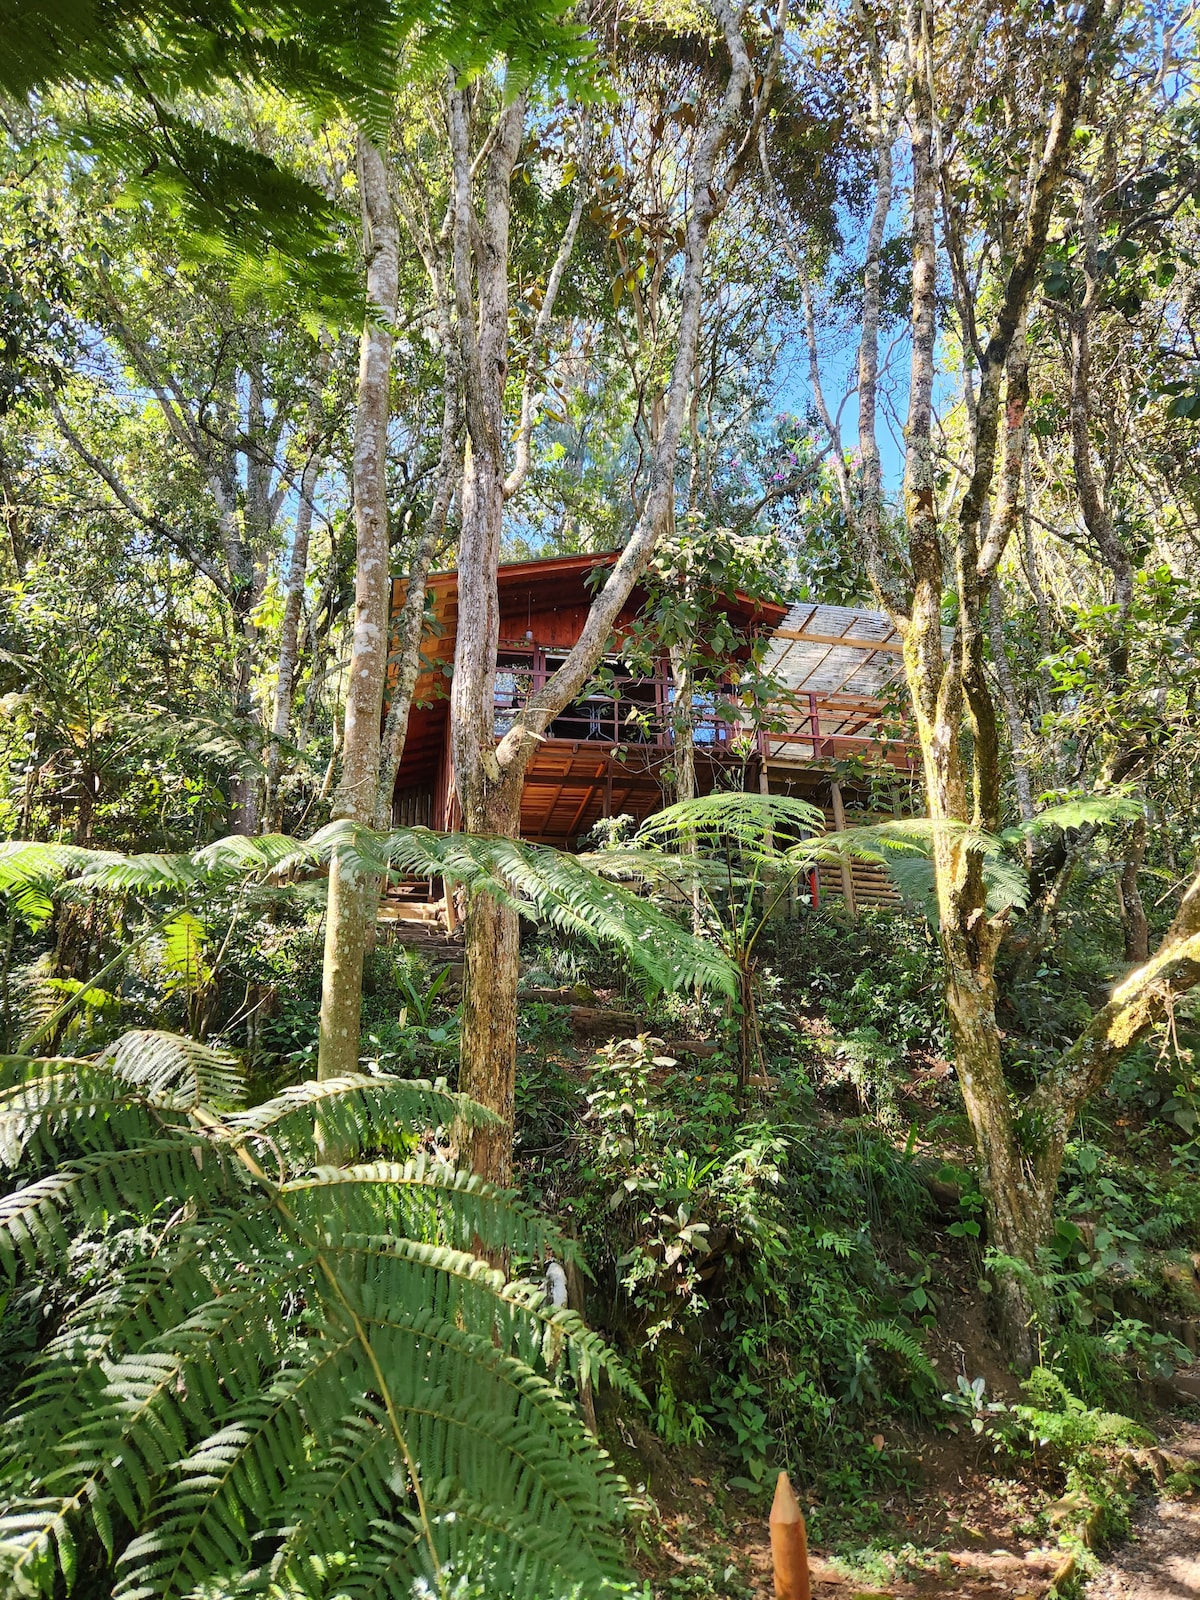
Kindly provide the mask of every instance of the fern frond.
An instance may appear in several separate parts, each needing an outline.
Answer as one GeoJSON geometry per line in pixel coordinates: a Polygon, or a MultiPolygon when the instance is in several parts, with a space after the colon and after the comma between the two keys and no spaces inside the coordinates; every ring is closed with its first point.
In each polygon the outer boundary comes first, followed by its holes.
{"type": "Polygon", "coordinates": [[[796,845],[788,853],[794,860],[814,863],[860,859],[883,866],[904,899],[926,911],[930,921],[936,924],[937,912],[933,854],[935,841],[944,841],[980,856],[987,895],[987,909],[992,916],[1009,907],[1021,909],[1028,903],[1029,881],[1024,869],[1005,855],[1006,840],[966,823],[917,817],[848,829],[796,845]]]}
{"type": "Polygon", "coordinates": [[[290,1208],[302,1217],[325,1218],[347,1234],[385,1231],[423,1242],[440,1241],[455,1248],[469,1249],[476,1238],[488,1238],[497,1249],[531,1258],[558,1247],[558,1232],[537,1212],[510,1193],[448,1163],[430,1160],[423,1154],[406,1163],[380,1162],[353,1166],[321,1168],[279,1186],[290,1208]]]}
{"type": "Polygon", "coordinates": [[[681,839],[698,840],[705,849],[727,840],[746,851],[774,850],[771,842],[776,835],[819,834],[824,833],[824,815],[817,807],[795,797],[734,792],[719,792],[674,804],[651,816],[639,827],[636,839],[640,844],[678,844],[681,839]]]}
{"type": "Polygon", "coordinates": [[[144,1094],[152,1105],[181,1109],[206,1103],[220,1108],[238,1104],[245,1096],[245,1082],[236,1057],[231,1053],[179,1035],[151,1030],[128,1032],[98,1058],[99,1064],[109,1066],[115,1077],[131,1089],[144,1094]]]}
{"type": "MultiPolygon", "coordinates": [[[[100,1146],[111,1147],[114,1136],[127,1143],[154,1136],[155,1128],[143,1105],[128,1100],[128,1091],[116,1081],[112,1073],[90,1061],[58,1058],[36,1064],[55,1069],[20,1081],[0,1091],[0,1164],[14,1168],[29,1148],[35,1146],[46,1159],[58,1160],[57,1138],[68,1129],[86,1147],[93,1127],[100,1146]]],[[[29,1069],[31,1057],[5,1057],[8,1067],[29,1069]]]]}
{"type": "Polygon", "coordinates": [[[864,1344],[876,1343],[902,1357],[914,1371],[918,1372],[936,1387],[941,1381],[929,1358],[911,1335],[894,1324],[883,1321],[872,1321],[862,1325],[860,1335],[864,1344]]]}
{"type": "Polygon", "coordinates": [[[721,952],[693,936],[659,908],[617,884],[600,880],[587,865],[569,854],[507,838],[463,834],[439,835],[416,828],[387,836],[388,857],[399,870],[426,875],[439,875],[476,893],[486,893],[528,915],[597,944],[618,947],[650,990],[708,989],[733,993],[737,977],[721,952]]]}
{"type": "Polygon", "coordinates": [[[389,1146],[410,1153],[432,1127],[487,1115],[438,1086],[365,1076],[298,1088],[253,1111],[224,1112],[206,1093],[227,1093],[232,1064],[191,1041],[138,1033],[95,1062],[58,1061],[0,1097],[16,1142],[46,1150],[66,1123],[85,1152],[0,1202],[0,1253],[10,1273],[65,1260],[73,1235],[118,1221],[121,1231],[103,1279],[40,1351],[0,1437],[0,1490],[9,1506],[0,1528],[0,1566],[11,1590],[51,1596],[103,1547],[116,1560],[117,1595],[165,1599],[255,1592],[327,1600],[335,1575],[339,1592],[408,1600],[422,1582],[435,1588],[475,1573],[495,1600],[553,1600],[606,1594],[621,1570],[622,1485],[546,1371],[607,1379],[637,1396],[621,1368],[572,1312],[546,1307],[535,1284],[507,1282],[476,1248],[530,1257],[567,1248],[542,1218],[511,1195],[426,1157],[313,1168],[324,1141],[366,1156],[389,1146]]]}
{"type": "Polygon", "coordinates": [[[1145,814],[1145,802],[1135,796],[1124,793],[1104,796],[1086,795],[1047,807],[1036,815],[1005,831],[1002,837],[1013,841],[1029,837],[1039,837],[1054,830],[1076,829],[1087,825],[1102,827],[1117,821],[1132,820],[1145,814]]]}
{"type": "Polygon", "coordinates": [[[138,1213],[147,1217],[203,1196],[214,1181],[213,1169],[220,1169],[220,1152],[201,1134],[188,1135],[181,1130],[175,1137],[145,1140],[129,1148],[96,1152],[67,1163],[56,1173],[0,1199],[0,1267],[14,1276],[20,1260],[28,1267],[53,1264],[66,1248],[65,1217],[71,1214],[81,1228],[105,1226],[112,1217],[138,1213]]]}
{"type": "Polygon", "coordinates": [[[410,1151],[417,1133],[447,1128],[457,1121],[466,1127],[484,1126],[496,1118],[471,1100],[427,1081],[361,1074],[291,1086],[261,1105],[227,1116],[225,1125],[233,1138],[270,1137],[296,1163],[304,1165],[323,1160],[326,1148],[357,1151],[368,1149],[410,1151]]]}
{"type": "MultiPolygon", "coordinates": [[[[92,890],[185,895],[201,883],[209,888],[250,880],[281,880],[315,872],[336,853],[370,875],[384,876],[391,870],[443,878],[476,894],[487,894],[524,914],[596,943],[619,947],[650,992],[693,988],[734,993],[737,977],[721,952],[691,934],[659,908],[615,883],[603,881],[570,854],[515,839],[467,834],[438,834],[420,827],[380,835],[344,819],[329,824],[303,843],[275,835],[259,840],[225,839],[190,855],[121,856],[66,847],[18,844],[7,857],[0,853],[0,888],[6,887],[5,870],[14,889],[34,883],[63,893],[74,884],[92,890]]],[[[780,816],[811,812],[798,801],[781,804],[780,816]]]]}
{"type": "Polygon", "coordinates": [[[34,841],[0,841],[0,891],[15,892],[28,886],[49,887],[57,885],[70,872],[81,869],[102,855],[107,859],[117,860],[117,856],[61,844],[50,844],[34,841]]]}

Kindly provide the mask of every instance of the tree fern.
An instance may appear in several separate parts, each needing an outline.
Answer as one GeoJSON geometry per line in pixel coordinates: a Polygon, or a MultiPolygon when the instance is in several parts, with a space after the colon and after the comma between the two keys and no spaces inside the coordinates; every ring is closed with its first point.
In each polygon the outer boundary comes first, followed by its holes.
{"type": "Polygon", "coordinates": [[[252,882],[293,882],[321,871],[334,853],[351,858],[367,873],[382,877],[391,872],[420,877],[439,877],[474,894],[486,894],[516,907],[522,914],[598,943],[618,946],[649,991],[703,988],[732,992],[735,980],[723,953],[688,933],[668,913],[617,883],[603,881],[577,858],[549,847],[501,837],[438,833],[418,826],[380,835],[347,821],[337,821],[304,842],[277,835],[251,839],[229,837],[188,855],[132,855],[22,842],[0,845],[0,890],[15,895],[31,883],[46,893],[109,891],[181,900],[201,889],[210,891],[252,882]]]}
{"type": "Polygon", "coordinates": [[[76,1236],[101,1229],[121,1234],[112,1268],[40,1351],[7,1419],[0,1456],[0,1565],[8,1593],[54,1595],[111,1560],[114,1596],[405,1596],[603,1596],[620,1588],[621,1484],[547,1371],[628,1382],[572,1312],[544,1307],[539,1287],[506,1279],[476,1252],[527,1259],[568,1248],[533,1210],[439,1158],[436,1130],[487,1116],[440,1086],[367,1075],[293,1088],[265,1104],[244,1110],[233,1060],[194,1042],[146,1033],[128,1036],[96,1060],[28,1063],[26,1076],[0,1093],[0,1154],[9,1166],[57,1157],[57,1165],[0,1201],[0,1257],[10,1277],[60,1267],[76,1236]],[[323,1150],[337,1148],[344,1161],[322,1165],[323,1150]]]}
{"type": "Polygon", "coordinates": [[[846,829],[815,841],[803,841],[790,852],[797,860],[820,861],[866,860],[884,867],[903,899],[923,909],[935,927],[938,919],[933,848],[935,838],[946,840],[981,857],[989,913],[994,915],[1008,908],[1023,909],[1029,898],[1029,882],[1025,870],[1006,855],[1007,840],[978,828],[956,821],[915,817],[846,829]]]}

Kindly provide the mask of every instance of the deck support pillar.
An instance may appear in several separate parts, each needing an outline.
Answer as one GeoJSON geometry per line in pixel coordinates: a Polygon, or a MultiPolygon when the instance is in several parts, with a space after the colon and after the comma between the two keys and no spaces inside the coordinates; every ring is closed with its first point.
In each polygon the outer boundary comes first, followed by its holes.
{"type": "MultiPolygon", "coordinates": [[[[843,859],[840,868],[842,890],[847,910],[851,920],[856,920],[856,905],[852,869],[848,860],[843,859]]],[[[831,783],[831,799],[835,831],[840,833],[846,830],[846,818],[839,780],[833,779],[831,783]]]]}

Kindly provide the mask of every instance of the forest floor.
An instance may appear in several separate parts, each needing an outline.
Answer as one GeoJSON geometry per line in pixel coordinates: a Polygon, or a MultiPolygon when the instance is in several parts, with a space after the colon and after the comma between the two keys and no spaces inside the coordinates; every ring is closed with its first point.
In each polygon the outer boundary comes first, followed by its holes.
{"type": "MultiPolygon", "coordinates": [[[[1054,1496],[1014,1479],[998,1477],[990,1457],[976,1457],[970,1443],[926,1437],[907,1442],[914,1481],[890,1494],[885,1491],[871,1506],[875,1526],[857,1533],[848,1525],[836,1535],[836,1550],[813,1541],[809,1554],[814,1600],[1001,1600],[1044,1600],[1064,1562],[1064,1553],[1044,1514],[1054,1496]]],[[[652,1564],[646,1565],[655,1593],[771,1600],[774,1594],[767,1511],[735,1493],[721,1494],[719,1465],[704,1462],[705,1473],[690,1473],[668,1486],[660,1474],[655,1489],[660,1518],[654,1531],[652,1564]]],[[[823,1507],[820,1514],[834,1521],[837,1508],[823,1507]]],[[[1172,1595],[1172,1600],[1200,1592],[1184,1589],[1172,1595]]]]}
{"type": "MultiPolygon", "coordinates": [[[[923,1427],[884,1440],[897,1468],[898,1487],[867,1492],[863,1506],[811,1505],[798,1484],[799,1497],[820,1535],[809,1542],[813,1600],[1048,1600],[1077,1594],[1089,1600],[1200,1600],[1200,1491],[1180,1498],[1171,1482],[1156,1491],[1147,1472],[1128,1541],[1100,1553],[1101,1571],[1086,1587],[1059,1538],[1061,1502],[1054,1489],[1010,1472],[985,1441],[966,1431],[923,1427]]],[[[773,1600],[774,1589],[766,1504],[722,1487],[727,1465],[715,1452],[667,1452],[659,1440],[635,1426],[636,1448],[657,1508],[643,1570],[656,1595],[739,1600],[773,1600]]],[[[958,1373],[985,1376],[990,1396],[1018,1400],[1018,1382],[1004,1363],[987,1324],[984,1305],[958,1273],[951,1273],[938,1325],[927,1333],[927,1351],[950,1390],[958,1373]]],[[[1174,1469],[1192,1461],[1200,1474],[1200,1422],[1183,1420],[1168,1408],[1143,1419],[1174,1469]]]]}
{"type": "MultiPolygon", "coordinates": [[[[1022,1468],[997,1458],[989,1441],[949,1424],[903,1431],[894,1425],[878,1443],[892,1458],[895,1485],[865,1489],[844,1506],[809,1501],[800,1482],[795,1487],[806,1513],[811,1512],[810,1559],[813,1600],[1049,1600],[1070,1594],[1093,1600],[1200,1600],[1200,1491],[1184,1499],[1148,1482],[1127,1543],[1100,1555],[1101,1571],[1084,1586],[1060,1537],[1077,1518],[1053,1488],[1016,1475],[1022,1468]]],[[[614,1422],[629,1455],[609,1439],[630,1484],[644,1482],[647,1509],[638,1568],[661,1600],[772,1600],[774,1593],[766,1500],[726,1486],[731,1464],[707,1448],[672,1450],[628,1413],[614,1422]]],[[[960,1377],[985,1379],[989,1398],[1016,1403],[1022,1395],[988,1328],[976,1259],[960,1248],[936,1256],[940,1285],[937,1322],[927,1328],[925,1348],[949,1392],[960,1377]]],[[[604,1024],[609,993],[596,991],[597,1010],[572,1006],[572,1039],[548,1054],[572,1079],[585,1076],[594,1046],[587,1037],[593,1018],[604,1024]]],[[[1165,1411],[1145,1419],[1171,1457],[1188,1457],[1200,1475],[1200,1426],[1165,1411]]],[[[970,1150],[952,1148],[943,1125],[934,1144],[915,1143],[919,1153],[966,1164],[970,1150]]],[[[932,1079],[928,1062],[914,1065],[914,1096],[932,1079]]],[[[909,1140],[927,1108],[913,1101],[909,1140]]],[[[565,999],[565,991],[538,991],[549,1003],[565,999]]],[[[649,1025],[630,1017],[628,1029],[649,1025]]]]}
{"type": "MultiPolygon", "coordinates": [[[[1166,1495],[1147,1501],[1135,1516],[1130,1539],[1111,1555],[1101,1572],[1086,1589],[1087,1600],[1200,1600],[1200,1496],[1194,1493],[1182,1499],[1166,1495]]],[[[1189,1423],[1172,1434],[1169,1441],[1172,1453],[1200,1463],[1200,1424],[1189,1423]]]]}
{"type": "MultiPolygon", "coordinates": [[[[1045,1600],[1070,1566],[1052,1531],[1036,1536],[1050,1498],[1021,1483],[989,1476],[987,1465],[956,1472],[948,1454],[904,1494],[881,1503],[886,1522],[859,1551],[839,1539],[840,1553],[813,1546],[810,1557],[813,1600],[1045,1600]]],[[[766,1513],[731,1495],[723,1500],[707,1490],[708,1480],[692,1475],[692,1505],[685,1510],[662,1503],[654,1563],[655,1592],[772,1600],[774,1589],[766,1513]]],[[[1135,1514],[1128,1540],[1102,1555],[1102,1569],[1081,1591],[1087,1600],[1200,1600],[1200,1493],[1181,1497],[1167,1490],[1146,1495],[1135,1514]]],[[[1174,1457],[1185,1456],[1200,1464],[1200,1424],[1164,1422],[1160,1438],[1174,1457]]]]}

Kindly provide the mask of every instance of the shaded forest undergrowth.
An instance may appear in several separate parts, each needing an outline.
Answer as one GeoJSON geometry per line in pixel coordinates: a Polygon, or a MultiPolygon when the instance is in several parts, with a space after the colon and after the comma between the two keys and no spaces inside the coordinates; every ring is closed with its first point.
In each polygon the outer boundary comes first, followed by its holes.
{"type": "MultiPolygon", "coordinates": [[[[1092,1551],[1119,1537],[1140,1484],[1190,1485],[1191,1463],[1171,1451],[1165,1406],[1184,1405],[1195,1340],[1198,1206],[1188,1092],[1172,1062],[1138,1059],[1077,1132],[1064,1184],[1055,1253],[1044,1263],[1059,1321],[1042,1339],[1042,1366],[1023,1384],[1004,1364],[990,1326],[981,1200],[973,1172],[970,1133],[942,1046],[936,951],[920,923],[886,912],[849,926],[830,914],[781,927],[764,967],[767,1066],[743,1105],[720,1053],[721,1021],[670,1002],[650,1019],[657,1035],[593,1050],[572,1031],[573,1016],[591,1027],[590,1002],[622,1004],[620,990],[587,991],[596,966],[560,947],[535,949],[527,984],[574,983],[581,1007],[526,1004],[519,1139],[524,1179],[541,1203],[580,1239],[596,1278],[587,1287],[587,1309],[633,1367],[651,1401],[652,1416],[631,1415],[626,1403],[601,1413],[602,1431],[623,1469],[653,1500],[642,1539],[656,1594],[770,1594],[766,1509],[776,1469],[787,1467],[808,1512],[818,1592],[989,1595],[1067,1591],[1096,1566],[1092,1551]]],[[[1031,1025],[1014,1016],[1008,1045],[1031,1061],[1069,1021],[1078,968],[1029,1002],[1031,1025]]]]}
{"type": "MultiPolygon", "coordinates": [[[[635,1563],[654,1596],[745,1596],[771,1593],[766,1515],[777,1469],[788,1469],[809,1518],[818,1594],[973,1595],[1068,1593],[1126,1526],[1134,1495],[1156,1482],[1191,1491],[1191,1462],[1171,1451],[1169,1407],[1185,1406],[1200,1319],[1200,1145],[1186,1055],[1136,1053],[1076,1130],[1063,1182],[1054,1248],[1042,1264],[1057,1320],[1042,1331],[1041,1365],[1023,1384],[1005,1367],[989,1328],[986,1240],[967,1124],[945,1054],[937,952],[922,920],[900,912],[867,914],[854,926],[826,911],[779,924],[761,966],[764,1067],[744,1097],[737,1092],[734,1025],[710,1002],[667,996],[648,1004],[611,955],[531,930],[524,943],[516,1119],[519,1186],[580,1249],[584,1271],[567,1264],[569,1300],[613,1345],[647,1397],[645,1406],[606,1387],[576,1396],[635,1493],[635,1563]],[[604,1044],[608,1017],[637,1026],[637,1035],[604,1044]]],[[[82,1055],[133,1026],[166,1024],[217,1038],[242,1052],[256,1099],[311,1075],[320,948],[308,913],[274,904],[224,942],[221,983],[207,983],[201,949],[182,962],[164,945],[85,998],[55,1046],[82,1055]]],[[[369,961],[363,1044],[382,1070],[453,1081],[459,1024],[456,974],[400,945],[380,944],[369,961]]],[[[1075,996],[1101,981],[1098,953],[1068,935],[1062,968],[1018,984],[1006,1041],[1018,1073],[1070,1029],[1075,996]]],[[[0,1322],[1,1373],[8,1389],[69,1300],[103,1267],[103,1241],[73,1265],[80,1281],[11,1294],[0,1322]]],[[[58,950],[25,967],[19,1002],[28,1016],[62,998],[64,943],[87,935],[77,908],[59,918],[58,950]]],[[[530,1259],[513,1267],[536,1279],[547,1263],[530,1259]]]]}

